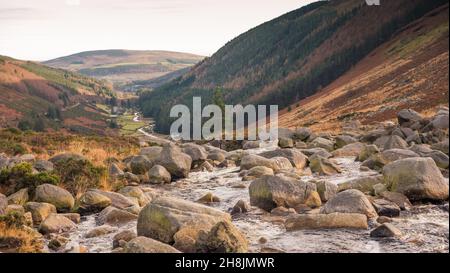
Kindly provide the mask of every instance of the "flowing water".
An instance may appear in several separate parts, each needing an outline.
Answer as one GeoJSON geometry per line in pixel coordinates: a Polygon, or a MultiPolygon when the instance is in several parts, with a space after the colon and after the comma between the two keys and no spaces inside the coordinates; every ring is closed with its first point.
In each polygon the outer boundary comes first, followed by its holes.
{"type": "MultiPolygon", "coordinates": [[[[397,252],[448,252],[449,214],[438,205],[421,205],[414,207],[410,212],[403,212],[399,218],[395,218],[393,224],[403,231],[404,237],[392,239],[374,239],[369,236],[370,230],[349,230],[345,229],[333,230],[311,230],[287,232],[282,224],[285,218],[273,216],[253,206],[248,213],[233,217],[233,222],[248,238],[250,245],[250,252],[397,252]]],[[[216,169],[212,172],[203,172],[191,173],[190,177],[168,185],[158,186],[148,186],[164,195],[175,196],[186,200],[195,201],[209,192],[219,197],[221,201],[211,206],[224,211],[229,211],[239,199],[249,202],[248,186],[252,182],[243,182],[239,176],[239,167],[216,169]]],[[[70,247],[84,246],[91,252],[110,252],[112,248],[112,239],[115,233],[88,239],[83,236],[96,226],[94,214],[84,219],[76,231],[70,234],[70,247]]],[[[360,164],[352,158],[339,158],[334,160],[342,168],[343,172],[337,175],[319,177],[314,175],[302,177],[305,181],[316,179],[326,180],[337,184],[354,178],[377,174],[373,172],[360,172],[360,164]]],[[[275,149],[276,145],[273,143],[261,148],[248,151],[257,154],[269,150],[275,149]]],[[[124,226],[119,227],[119,231],[126,230],[136,230],[136,220],[124,226]]]]}

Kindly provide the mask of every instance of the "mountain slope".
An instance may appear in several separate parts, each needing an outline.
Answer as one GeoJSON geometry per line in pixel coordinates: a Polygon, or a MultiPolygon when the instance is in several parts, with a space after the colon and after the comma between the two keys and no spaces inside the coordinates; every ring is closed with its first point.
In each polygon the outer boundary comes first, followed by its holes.
{"type": "Polygon", "coordinates": [[[363,0],[337,0],[317,2],[299,9],[261,25],[241,35],[226,45],[210,58],[206,59],[182,77],[152,92],[141,95],[140,102],[145,115],[156,117],[158,131],[167,132],[171,121],[167,115],[172,105],[179,103],[190,105],[192,96],[202,96],[205,103],[211,102],[213,90],[218,86],[223,87],[225,102],[232,104],[277,104],[281,108],[287,107],[294,101],[298,101],[314,94],[341,76],[372,51],[388,40],[403,27],[435,8],[449,2],[442,0],[431,1],[421,0],[406,0],[386,1],[380,6],[367,6],[363,0]]]}
{"type": "Polygon", "coordinates": [[[104,134],[108,126],[106,113],[95,106],[95,102],[102,102],[114,95],[110,87],[101,81],[64,70],[51,68],[37,63],[17,60],[8,57],[0,56],[0,127],[18,126],[38,130],[65,128],[75,132],[104,134]]]}
{"type": "Polygon", "coordinates": [[[449,105],[449,9],[446,5],[431,12],[408,25],[396,34],[394,38],[382,45],[365,58],[344,75],[318,93],[306,99],[294,104],[280,116],[280,126],[293,128],[304,126],[309,126],[317,130],[338,131],[346,124],[354,120],[367,124],[378,121],[383,121],[395,118],[398,111],[402,109],[411,108],[424,114],[431,113],[440,105],[449,105]]]}
{"type": "Polygon", "coordinates": [[[123,50],[100,50],[94,51],[83,52],[47,61],[43,64],[53,67],[65,69],[78,72],[84,75],[90,76],[110,81],[120,88],[125,84],[135,81],[150,80],[184,68],[192,66],[205,57],[192,54],[166,51],[145,51],[123,50]]]}

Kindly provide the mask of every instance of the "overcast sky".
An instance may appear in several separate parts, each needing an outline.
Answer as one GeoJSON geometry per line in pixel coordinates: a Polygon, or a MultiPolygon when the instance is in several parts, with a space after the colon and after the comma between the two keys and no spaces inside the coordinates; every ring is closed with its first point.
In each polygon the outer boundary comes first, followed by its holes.
{"type": "Polygon", "coordinates": [[[316,0],[0,0],[0,54],[26,60],[46,60],[87,50],[112,49],[167,50],[186,52],[210,56],[228,41],[251,28],[316,0]]]}

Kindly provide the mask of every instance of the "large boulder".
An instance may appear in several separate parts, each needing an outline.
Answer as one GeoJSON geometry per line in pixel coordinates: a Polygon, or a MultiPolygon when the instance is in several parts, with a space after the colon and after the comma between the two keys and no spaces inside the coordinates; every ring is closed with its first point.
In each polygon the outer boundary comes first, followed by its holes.
{"type": "Polygon", "coordinates": [[[356,142],[349,144],[342,147],[332,152],[332,155],[335,157],[357,157],[365,147],[365,144],[359,142],[356,142]]]}
{"type": "Polygon", "coordinates": [[[244,235],[237,229],[234,225],[227,221],[220,221],[212,227],[210,231],[206,232],[202,231],[199,235],[196,244],[197,248],[197,252],[208,253],[244,253],[248,251],[248,242],[244,235]]]}
{"type": "Polygon", "coordinates": [[[309,145],[310,148],[322,148],[330,152],[334,150],[334,142],[328,139],[320,137],[318,137],[314,139],[309,145]]]}
{"type": "Polygon", "coordinates": [[[22,205],[22,206],[26,204],[29,200],[29,197],[28,188],[24,188],[9,196],[8,197],[8,204],[22,205]]]}
{"type": "Polygon", "coordinates": [[[406,123],[413,123],[419,121],[421,121],[423,118],[419,113],[411,109],[404,109],[399,112],[398,112],[397,116],[399,124],[402,125],[406,123]]]}
{"type": "Polygon", "coordinates": [[[54,214],[50,214],[40,225],[39,228],[39,232],[44,233],[42,234],[57,233],[61,233],[70,231],[76,229],[76,224],[68,218],[58,214],[52,213],[54,214]]]}
{"type": "Polygon", "coordinates": [[[278,207],[294,208],[299,205],[304,204],[306,200],[312,192],[317,190],[316,185],[315,184],[281,176],[264,176],[252,182],[249,188],[250,201],[251,205],[258,207],[267,211],[270,211],[275,208],[278,207]]]}
{"type": "Polygon", "coordinates": [[[340,213],[336,213],[326,214],[303,214],[290,217],[286,220],[285,225],[287,231],[303,230],[308,229],[337,229],[341,228],[356,229],[368,229],[368,225],[367,216],[363,214],[353,213],[340,213]]]}
{"type": "Polygon", "coordinates": [[[148,174],[149,180],[151,184],[159,184],[170,183],[172,179],[171,175],[163,166],[159,165],[154,165],[150,170],[148,174]]]}
{"type": "Polygon", "coordinates": [[[244,141],[243,146],[243,150],[247,150],[260,148],[261,142],[259,141],[244,141]]]}
{"type": "Polygon", "coordinates": [[[301,141],[307,141],[312,134],[312,132],[309,128],[303,127],[295,130],[293,137],[301,141]]]}
{"type": "Polygon", "coordinates": [[[402,138],[396,135],[392,135],[387,138],[382,148],[385,150],[394,149],[407,149],[408,147],[408,143],[402,138]]]}
{"type": "Polygon", "coordinates": [[[357,190],[351,189],[339,193],[326,203],[321,209],[320,213],[325,214],[329,214],[337,212],[344,213],[353,213],[364,214],[369,218],[373,218],[378,216],[374,208],[371,203],[368,199],[361,191],[357,190]]]}
{"type": "Polygon", "coordinates": [[[316,155],[319,156],[326,158],[329,158],[333,156],[331,153],[326,150],[322,148],[311,148],[309,149],[300,149],[300,153],[301,152],[307,156],[309,157],[316,156],[316,155]]]}
{"type": "Polygon", "coordinates": [[[448,113],[445,115],[439,115],[434,118],[431,122],[431,123],[433,126],[433,128],[440,129],[449,129],[449,117],[448,113]]]}
{"type": "Polygon", "coordinates": [[[97,217],[96,221],[98,226],[106,225],[106,224],[110,225],[119,226],[125,224],[129,222],[137,219],[137,215],[134,214],[127,211],[123,210],[111,206],[106,208],[97,216],[97,217]]]}
{"type": "Polygon", "coordinates": [[[449,155],[449,138],[445,139],[445,140],[431,145],[431,149],[440,151],[446,154],[447,155],[449,155]]]}
{"type": "Polygon", "coordinates": [[[156,165],[160,165],[166,168],[167,171],[171,174],[173,178],[184,178],[188,177],[191,169],[192,161],[191,157],[181,151],[181,149],[173,144],[169,144],[164,146],[160,156],[155,162],[156,165]]]}
{"type": "Polygon", "coordinates": [[[187,143],[182,146],[182,150],[185,154],[189,155],[194,163],[196,163],[207,160],[208,154],[204,147],[201,146],[193,143],[187,143]]]}
{"type": "Polygon", "coordinates": [[[338,186],[338,190],[339,192],[351,189],[355,189],[360,191],[364,193],[367,193],[371,194],[374,192],[374,188],[373,188],[375,185],[384,183],[384,179],[383,175],[374,175],[376,176],[359,177],[339,184],[338,186]]]}
{"type": "Polygon", "coordinates": [[[260,154],[260,156],[270,159],[276,157],[284,157],[288,159],[294,167],[300,170],[302,170],[306,167],[308,162],[308,158],[301,152],[295,149],[279,149],[272,151],[268,151],[260,154]]]}
{"type": "Polygon", "coordinates": [[[274,163],[276,167],[277,172],[289,170],[293,169],[293,167],[291,163],[287,158],[283,157],[275,157],[271,159],[274,163]]]}
{"type": "Polygon", "coordinates": [[[48,160],[55,165],[57,165],[61,163],[63,163],[69,160],[82,161],[87,161],[87,159],[83,156],[79,154],[71,153],[63,153],[52,157],[48,160]]]}
{"type": "Polygon", "coordinates": [[[153,164],[146,156],[140,155],[139,156],[135,156],[131,159],[129,163],[131,170],[132,173],[138,175],[143,175],[145,174],[152,168],[153,164]]]}
{"type": "Polygon", "coordinates": [[[151,200],[151,198],[147,195],[144,192],[141,188],[132,186],[127,186],[119,190],[119,193],[127,197],[135,198],[138,200],[139,204],[140,207],[147,205],[151,200]]]}
{"type": "Polygon", "coordinates": [[[350,144],[354,143],[358,141],[357,139],[351,136],[347,135],[340,135],[335,138],[336,143],[335,145],[337,149],[339,149],[350,144]]]}
{"type": "Polygon", "coordinates": [[[66,212],[71,210],[74,206],[75,201],[72,195],[66,190],[57,186],[50,184],[43,184],[36,187],[35,194],[35,201],[40,202],[49,203],[54,205],[58,211],[62,212],[66,212]]]}
{"type": "Polygon", "coordinates": [[[230,215],[213,208],[192,202],[168,197],[159,197],[142,209],[139,215],[137,226],[137,230],[138,236],[145,236],[167,243],[174,243],[174,236],[183,226],[197,224],[202,224],[211,227],[221,221],[230,221],[231,219],[230,215]]]}
{"type": "Polygon", "coordinates": [[[54,169],[54,165],[52,162],[45,160],[36,160],[33,165],[33,168],[40,172],[52,172],[54,169]]]}
{"type": "Polygon", "coordinates": [[[312,172],[317,173],[321,175],[331,175],[341,173],[341,169],[338,166],[328,159],[320,156],[314,155],[316,156],[311,156],[309,160],[310,161],[310,165],[309,165],[312,172]]]}
{"type": "Polygon", "coordinates": [[[160,155],[162,151],[162,147],[154,146],[152,147],[146,147],[141,149],[140,151],[140,155],[146,156],[148,160],[152,161],[152,162],[156,160],[160,155]]]}
{"type": "Polygon", "coordinates": [[[400,207],[401,210],[409,210],[413,206],[409,200],[405,195],[400,193],[394,192],[385,191],[380,194],[380,197],[393,203],[400,207]]]}
{"type": "Polygon", "coordinates": [[[135,238],[131,240],[127,243],[125,245],[122,252],[125,253],[180,253],[180,251],[169,245],[150,238],[140,236],[135,238]]]}
{"type": "Polygon", "coordinates": [[[26,212],[30,212],[32,216],[33,222],[36,225],[38,225],[48,217],[49,215],[57,212],[56,208],[54,205],[47,203],[29,202],[25,204],[24,208],[26,212]]]}
{"type": "Polygon", "coordinates": [[[407,158],[390,163],[383,168],[383,173],[386,184],[391,191],[402,193],[412,200],[421,200],[425,199],[438,200],[447,200],[449,196],[449,184],[445,180],[442,174],[433,159],[429,158],[407,158]]]}
{"type": "Polygon", "coordinates": [[[385,223],[372,230],[369,236],[379,238],[396,237],[400,237],[402,236],[402,232],[397,228],[393,225],[389,223],[385,223]]]}
{"type": "Polygon", "coordinates": [[[280,137],[278,143],[279,147],[284,148],[292,148],[294,147],[294,143],[293,139],[284,137],[280,137]]]}
{"type": "Polygon", "coordinates": [[[410,149],[421,157],[429,157],[433,159],[439,168],[446,169],[449,167],[449,156],[444,153],[441,151],[436,150],[432,150],[428,145],[415,145],[410,148],[410,149]]]}
{"type": "Polygon", "coordinates": [[[274,161],[258,155],[247,155],[242,158],[240,166],[242,171],[243,170],[249,170],[253,168],[253,167],[262,166],[269,168],[275,171],[275,172],[279,170],[278,167],[274,161]]]}
{"type": "Polygon", "coordinates": [[[380,152],[379,148],[375,145],[371,144],[373,145],[366,145],[361,151],[357,157],[357,161],[363,162],[364,161],[370,158],[374,155],[380,153],[380,152]]]}
{"type": "Polygon", "coordinates": [[[90,191],[92,191],[101,195],[105,196],[111,200],[111,206],[121,209],[127,209],[138,205],[137,202],[133,201],[132,199],[125,196],[119,193],[106,191],[101,190],[97,189],[94,189],[90,191]]]}
{"type": "Polygon", "coordinates": [[[274,171],[272,169],[262,166],[258,166],[254,167],[245,173],[245,177],[246,179],[244,180],[251,180],[262,177],[267,175],[272,176],[274,175],[274,171]]]}
{"type": "Polygon", "coordinates": [[[317,188],[317,192],[319,193],[320,198],[322,202],[326,202],[335,196],[338,192],[338,186],[335,184],[331,182],[327,181],[317,181],[319,182],[315,182],[317,188]]]}
{"type": "Polygon", "coordinates": [[[79,200],[79,208],[78,210],[82,213],[96,213],[101,211],[112,204],[111,199],[108,197],[98,192],[92,191],[88,191],[82,195],[79,200]]]}

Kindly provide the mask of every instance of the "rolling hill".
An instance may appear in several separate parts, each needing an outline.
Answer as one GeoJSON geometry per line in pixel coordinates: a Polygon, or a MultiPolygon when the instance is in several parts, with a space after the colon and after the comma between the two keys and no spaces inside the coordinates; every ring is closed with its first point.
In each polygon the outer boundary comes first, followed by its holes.
{"type": "Polygon", "coordinates": [[[172,72],[192,66],[200,61],[205,57],[192,54],[166,51],[146,51],[124,50],[100,50],[96,51],[91,51],[83,52],[47,61],[42,63],[52,67],[64,69],[77,72],[84,75],[107,80],[113,83],[116,88],[121,89],[127,83],[128,89],[133,89],[132,85],[134,81],[142,81],[149,80],[160,77],[172,72]]]}
{"type": "Polygon", "coordinates": [[[101,103],[115,95],[110,87],[105,82],[60,69],[51,68],[34,62],[16,60],[5,56],[0,56],[0,128],[11,127],[19,127],[23,129],[32,129],[37,131],[66,129],[73,132],[103,134],[108,133],[108,113],[96,107],[96,103],[101,103]]]}
{"type": "MultiPolygon", "coordinates": [[[[231,104],[276,104],[282,109],[322,91],[350,70],[379,47],[397,37],[404,27],[421,18],[433,10],[447,4],[449,0],[407,0],[385,1],[379,6],[368,6],[363,0],[336,0],[317,2],[298,9],[252,29],[231,41],[212,56],[193,67],[189,72],[173,81],[150,92],[144,93],[140,96],[140,105],[145,115],[155,117],[158,131],[168,132],[171,121],[168,114],[171,106],[180,103],[191,105],[193,96],[202,96],[204,103],[212,103],[213,91],[218,87],[222,88],[225,102],[231,104]]],[[[393,53],[384,58],[395,58],[393,53]]]]}

